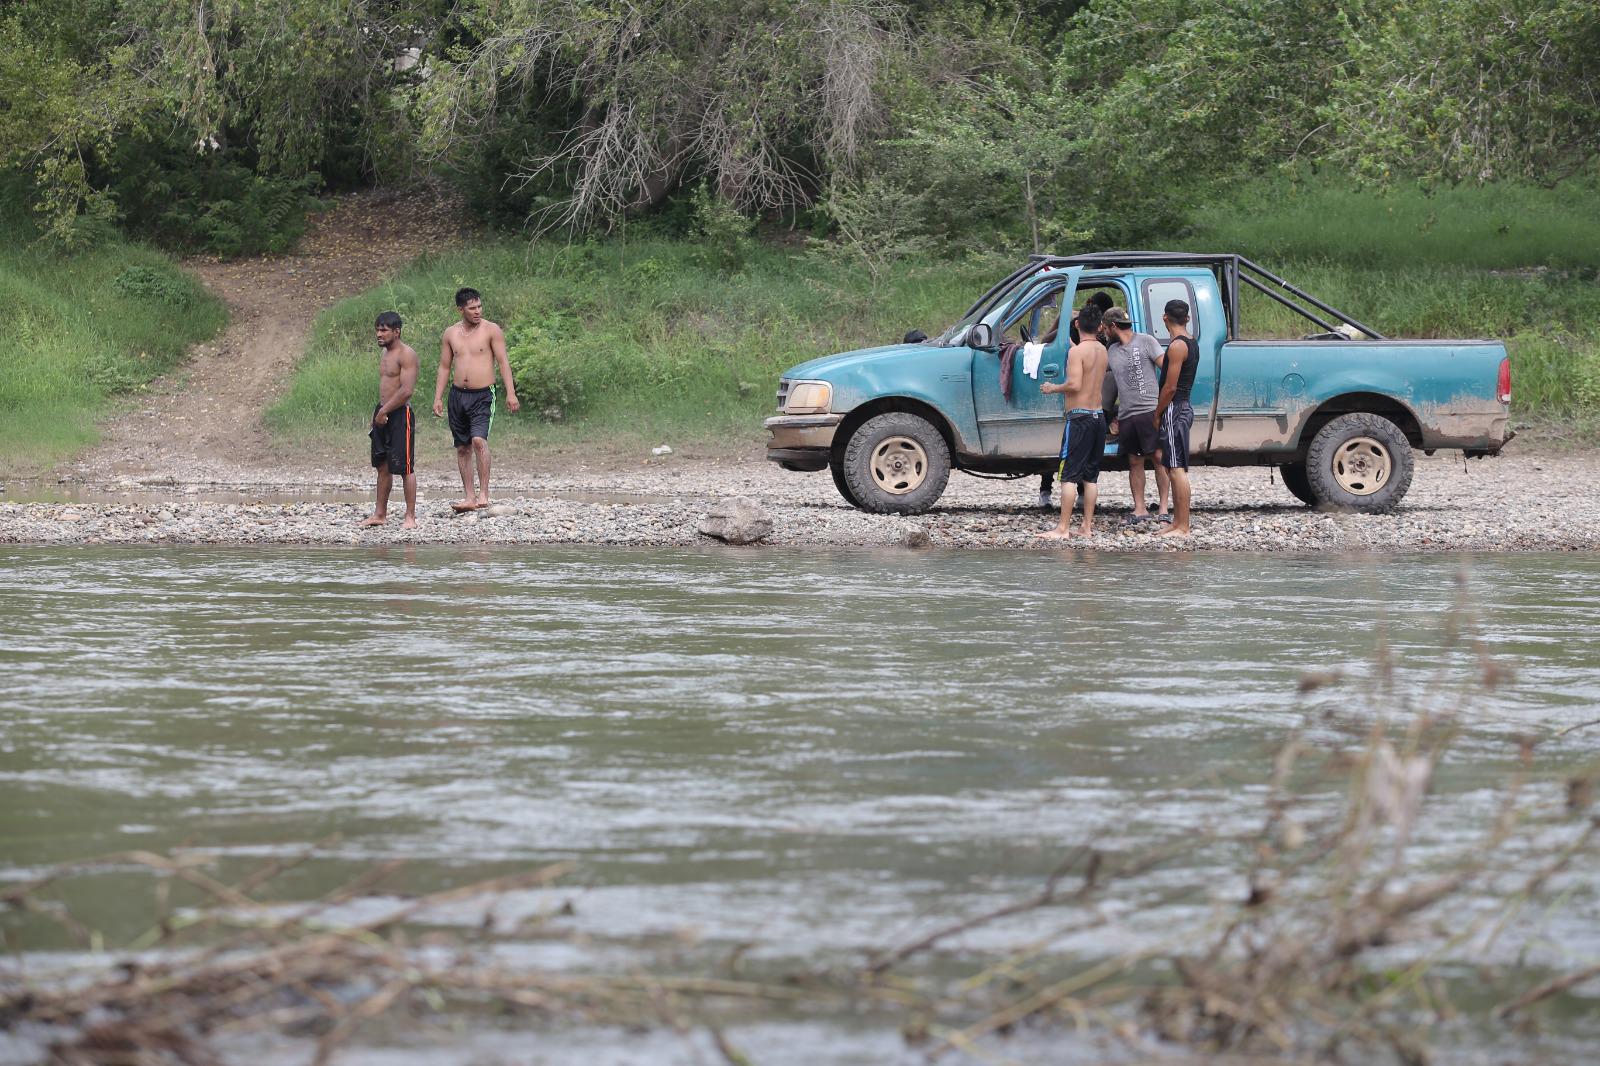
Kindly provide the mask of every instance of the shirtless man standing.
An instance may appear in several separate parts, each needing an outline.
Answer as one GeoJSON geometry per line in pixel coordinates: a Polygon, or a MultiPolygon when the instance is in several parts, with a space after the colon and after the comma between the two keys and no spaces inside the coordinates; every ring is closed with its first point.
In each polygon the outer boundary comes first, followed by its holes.
{"type": "Polygon", "coordinates": [[[386,311],[376,317],[375,336],[382,353],[380,359],[380,402],[373,413],[369,434],[371,445],[371,462],[377,473],[375,511],[360,524],[367,527],[384,525],[394,474],[402,475],[406,511],[402,529],[416,528],[416,479],[414,465],[415,426],[413,413],[409,403],[418,377],[418,358],[414,350],[401,340],[402,320],[396,312],[386,311]]]}
{"type": "Polygon", "coordinates": [[[1083,496],[1083,520],[1077,535],[1086,538],[1092,537],[1092,521],[1097,495],[1097,481],[1107,433],[1102,407],[1102,389],[1107,367],[1107,349],[1096,337],[1103,311],[1096,302],[1088,302],[1076,318],[1081,338],[1068,352],[1066,380],[1061,384],[1042,382],[1039,389],[1044,394],[1063,393],[1067,418],[1060,451],[1061,461],[1058,474],[1061,490],[1061,509],[1058,527],[1038,535],[1049,540],[1072,537],[1071,514],[1080,488],[1083,496]]]}
{"type": "Polygon", "coordinates": [[[494,370],[498,365],[511,413],[520,410],[508,361],[504,334],[499,326],[483,317],[481,295],[469,287],[456,292],[456,304],[462,320],[444,330],[432,413],[441,418],[445,415],[444,392],[446,382],[450,381],[449,422],[464,490],[463,499],[450,505],[459,513],[489,506],[490,456],[488,438],[494,415],[494,370]],[[473,470],[475,459],[478,487],[474,493],[473,470]]]}

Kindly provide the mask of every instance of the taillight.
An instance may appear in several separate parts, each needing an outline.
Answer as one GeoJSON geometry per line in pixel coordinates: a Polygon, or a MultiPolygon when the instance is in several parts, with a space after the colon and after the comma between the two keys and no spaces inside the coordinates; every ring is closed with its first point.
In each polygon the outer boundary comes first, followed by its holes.
{"type": "Polygon", "coordinates": [[[1499,368],[1497,389],[1499,402],[1503,404],[1510,404],[1512,388],[1511,383],[1511,370],[1510,359],[1507,357],[1502,359],[1499,368]]]}

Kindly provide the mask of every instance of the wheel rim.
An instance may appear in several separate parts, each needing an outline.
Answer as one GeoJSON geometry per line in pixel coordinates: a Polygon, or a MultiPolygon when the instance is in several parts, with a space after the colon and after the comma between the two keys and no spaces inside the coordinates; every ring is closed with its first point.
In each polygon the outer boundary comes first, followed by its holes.
{"type": "Polygon", "coordinates": [[[929,464],[927,453],[919,442],[909,437],[895,435],[880,442],[871,453],[870,469],[875,485],[881,490],[894,495],[902,495],[915,491],[926,480],[929,464]]]}
{"type": "Polygon", "coordinates": [[[1376,439],[1368,437],[1357,437],[1346,441],[1337,448],[1333,457],[1332,470],[1335,481],[1341,489],[1353,495],[1366,496],[1376,493],[1386,485],[1393,471],[1393,460],[1387,447],[1376,439]]]}

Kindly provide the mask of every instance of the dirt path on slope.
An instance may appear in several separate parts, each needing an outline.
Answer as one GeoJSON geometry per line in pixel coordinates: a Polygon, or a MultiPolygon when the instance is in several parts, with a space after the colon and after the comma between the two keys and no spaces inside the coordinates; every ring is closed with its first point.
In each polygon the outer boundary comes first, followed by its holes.
{"type": "Polygon", "coordinates": [[[247,480],[267,469],[282,475],[286,468],[315,462],[316,456],[285,456],[283,446],[273,444],[264,422],[265,412],[287,387],[318,312],[340,299],[372,287],[423,252],[447,247],[463,238],[459,212],[445,198],[370,191],[336,196],[329,208],[311,218],[306,232],[293,253],[226,261],[194,258],[184,265],[229,306],[230,321],[221,337],[192,349],[189,361],[102,422],[102,442],[72,465],[78,479],[100,481],[118,477],[177,482],[247,480]]]}

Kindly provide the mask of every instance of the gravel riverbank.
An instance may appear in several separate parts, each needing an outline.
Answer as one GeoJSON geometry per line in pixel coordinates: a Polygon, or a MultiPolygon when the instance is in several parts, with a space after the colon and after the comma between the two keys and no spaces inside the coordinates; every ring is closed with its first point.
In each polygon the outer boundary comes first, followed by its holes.
{"type": "MultiPolygon", "coordinates": [[[[764,461],[757,454],[747,459],[704,459],[670,456],[626,466],[510,476],[497,480],[495,508],[458,517],[448,510],[460,484],[435,473],[422,478],[417,530],[401,530],[398,491],[386,526],[372,530],[357,525],[372,509],[366,477],[313,471],[266,483],[255,472],[208,470],[205,481],[180,484],[164,478],[10,484],[0,496],[0,543],[309,544],[345,545],[402,543],[684,546],[716,543],[697,531],[702,515],[719,498],[750,496],[772,516],[773,531],[762,543],[777,546],[929,546],[943,548],[1059,548],[1035,537],[1053,517],[1035,506],[1037,480],[992,481],[956,474],[937,509],[912,518],[867,515],[844,504],[826,473],[794,474],[764,461]]],[[[1401,552],[1446,550],[1535,551],[1600,549],[1600,494],[1588,479],[1595,456],[1527,454],[1465,463],[1458,457],[1420,458],[1414,483],[1401,509],[1389,515],[1320,514],[1299,504],[1264,468],[1195,470],[1195,535],[1187,541],[1153,537],[1155,522],[1126,530],[1130,500],[1125,473],[1105,473],[1092,548],[1111,551],[1401,552]]]]}

